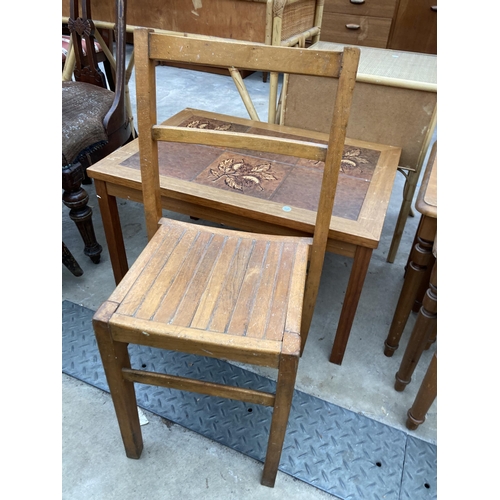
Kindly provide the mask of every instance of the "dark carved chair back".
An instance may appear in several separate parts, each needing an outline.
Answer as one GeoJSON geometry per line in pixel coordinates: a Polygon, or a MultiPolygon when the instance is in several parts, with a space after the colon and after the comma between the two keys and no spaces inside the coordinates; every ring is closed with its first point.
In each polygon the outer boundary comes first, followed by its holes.
{"type": "Polygon", "coordinates": [[[74,72],[74,81],[62,81],[62,139],[63,201],[70,209],[70,217],[75,221],[85,243],[84,253],[97,263],[102,249],[95,239],[91,216],[92,212],[87,204],[88,196],[81,186],[83,181],[88,179],[85,173],[87,167],[100,160],[133,139],[132,125],[127,112],[125,97],[126,9],[126,0],[115,0],[116,10],[116,67],[114,83],[114,92],[106,88],[106,80],[99,67],[94,45],[95,27],[91,17],[91,0],[71,0],[68,26],[75,51],[76,66],[74,72]]]}

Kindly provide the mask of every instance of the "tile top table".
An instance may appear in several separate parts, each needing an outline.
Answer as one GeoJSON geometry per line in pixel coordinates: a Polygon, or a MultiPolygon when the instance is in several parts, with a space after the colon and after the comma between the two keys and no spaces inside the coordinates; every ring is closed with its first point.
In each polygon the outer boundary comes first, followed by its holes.
{"type": "MultiPolygon", "coordinates": [[[[322,163],[287,156],[256,153],[250,151],[184,144],[159,142],[160,179],[163,208],[179,213],[243,230],[275,234],[311,235],[314,227],[322,173],[322,163]]],[[[401,152],[400,148],[356,140],[346,139],[344,154],[331,221],[327,250],[354,259],[330,359],[334,363],[341,364],[372,252],[378,245],[401,152]]],[[[135,140],[88,169],[88,175],[94,179],[116,283],[124,277],[128,267],[116,202],[116,197],[142,202],[140,166],[138,140],[135,140]]],[[[284,134],[315,142],[326,142],[327,138],[325,134],[190,109],[185,109],[165,122],[166,125],[207,128],[269,135],[284,134]]]]}

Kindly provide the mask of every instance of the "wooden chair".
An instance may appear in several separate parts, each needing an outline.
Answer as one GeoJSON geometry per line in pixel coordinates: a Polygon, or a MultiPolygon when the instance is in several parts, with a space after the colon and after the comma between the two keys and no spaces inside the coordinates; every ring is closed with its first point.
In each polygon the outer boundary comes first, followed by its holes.
{"type": "Polygon", "coordinates": [[[265,486],[274,486],[292,400],[299,357],[306,339],[315,304],[323,263],[337,180],[341,163],[347,123],[359,56],[358,48],[346,48],[344,52],[297,51],[292,48],[228,40],[187,37],[157,33],[144,28],[134,31],[139,139],[143,197],[149,242],[111,296],[94,315],[93,324],[127,456],[139,459],[143,446],[133,382],[162,386],[266,405],[274,407],[262,482],[265,486]],[[318,213],[313,238],[266,235],[209,227],[162,218],[159,175],[158,141],[212,145],[296,156],[325,163],[318,213]],[[240,68],[257,71],[317,74],[339,79],[339,88],[328,145],[314,144],[279,136],[279,125],[275,137],[218,130],[158,125],[156,111],[155,66],[158,61],[240,68]],[[150,372],[131,367],[127,346],[131,343],[274,368],[278,370],[275,394],[150,372]]]}
{"type": "Polygon", "coordinates": [[[86,168],[114,151],[132,139],[132,129],[125,105],[125,52],[126,0],[116,0],[117,35],[116,54],[116,75],[114,92],[107,89],[104,75],[98,66],[94,40],[94,27],[91,17],[91,0],[82,0],[81,15],[78,0],[71,0],[71,14],[68,24],[71,34],[75,57],[74,80],[62,82],[62,169],[63,201],[70,210],[70,217],[76,224],[82,236],[85,245],[84,252],[95,263],[99,263],[102,247],[97,243],[92,222],[92,211],[88,204],[88,195],[81,186],[85,176],[86,168]],[[85,53],[82,45],[85,41],[85,53]]]}

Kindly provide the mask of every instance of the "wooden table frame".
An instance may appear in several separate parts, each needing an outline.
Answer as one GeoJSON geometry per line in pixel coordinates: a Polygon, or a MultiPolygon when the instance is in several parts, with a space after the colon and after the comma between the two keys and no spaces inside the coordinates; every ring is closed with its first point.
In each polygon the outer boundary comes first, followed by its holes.
{"type": "MultiPolygon", "coordinates": [[[[398,164],[401,148],[347,139],[346,145],[375,149],[381,153],[357,220],[351,220],[332,216],[327,250],[354,259],[333,346],[330,361],[341,365],[372,253],[378,246],[398,164]]],[[[170,177],[161,176],[162,208],[175,212],[245,230],[274,234],[299,235],[312,235],[316,212],[295,207],[289,212],[283,211],[283,204],[225,191],[220,189],[170,177]]],[[[138,140],[135,140],[88,169],[89,176],[94,179],[115,281],[119,283],[128,270],[128,265],[119,216],[116,198],[123,198],[142,203],[141,177],[140,170],[120,164],[138,152],[138,140]]],[[[231,122],[290,133],[315,140],[325,140],[325,134],[230,117],[231,122]]],[[[180,124],[186,117],[195,115],[215,119],[224,119],[223,115],[187,109],[164,122],[170,125],[180,124]]]]}

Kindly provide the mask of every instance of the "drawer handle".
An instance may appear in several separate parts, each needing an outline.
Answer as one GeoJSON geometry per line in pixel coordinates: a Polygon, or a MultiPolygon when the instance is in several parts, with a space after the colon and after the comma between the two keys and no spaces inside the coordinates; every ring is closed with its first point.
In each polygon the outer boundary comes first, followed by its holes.
{"type": "Polygon", "coordinates": [[[431,6],[431,10],[437,12],[437,5],[435,6],[431,6]]]}
{"type": "Polygon", "coordinates": [[[350,0],[350,3],[355,4],[361,4],[365,3],[365,0],[350,0]]]}
{"type": "Polygon", "coordinates": [[[360,28],[360,25],[356,24],[346,24],[346,28],[352,30],[356,30],[360,28]]]}

